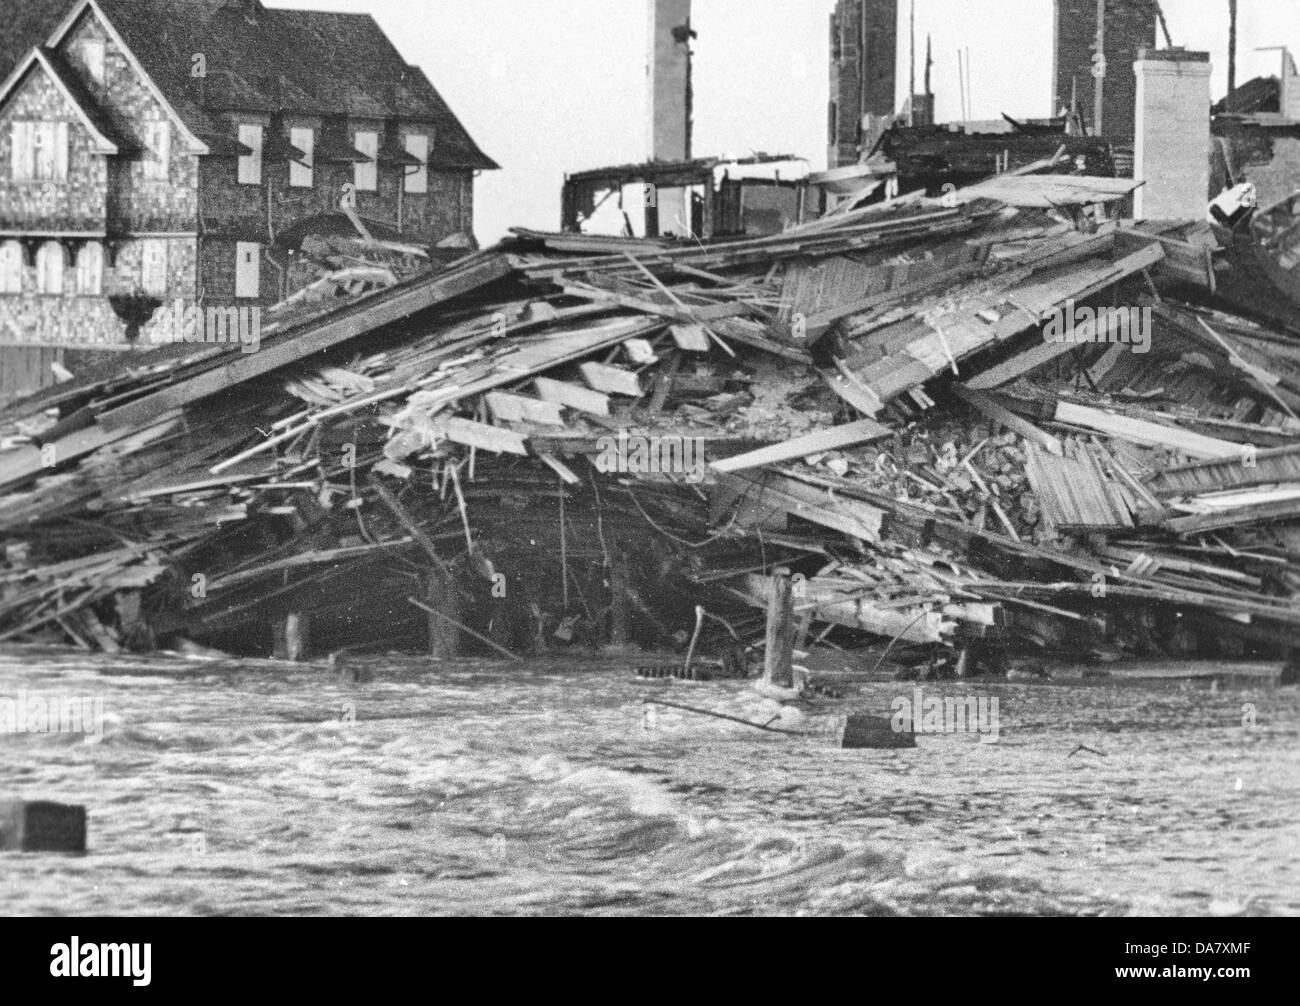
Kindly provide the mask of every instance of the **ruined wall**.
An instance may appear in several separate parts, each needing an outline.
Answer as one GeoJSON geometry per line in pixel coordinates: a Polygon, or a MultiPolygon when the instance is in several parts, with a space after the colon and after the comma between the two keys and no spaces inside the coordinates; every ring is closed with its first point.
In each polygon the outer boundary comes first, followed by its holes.
{"type": "MultiPolygon", "coordinates": [[[[1116,145],[1127,146],[1134,142],[1136,83],[1133,67],[1140,48],[1154,48],[1157,43],[1157,0],[1105,0],[1105,45],[1106,73],[1104,80],[1102,133],[1116,145]]],[[[1077,86],[1078,108],[1090,127],[1094,119],[1094,92],[1093,61],[1097,30],[1097,0],[1055,0],[1055,25],[1052,115],[1070,107],[1072,86],[1077,86]]]]}
{"type": "Polygon", "coordinates": [[[864,115],[888,116],[895,111],[898,0],[839,0],[830,19],[830,104],[828,110],[828,164],[832,167],[857,163],[861,134],[861,122],[864,115]]]}

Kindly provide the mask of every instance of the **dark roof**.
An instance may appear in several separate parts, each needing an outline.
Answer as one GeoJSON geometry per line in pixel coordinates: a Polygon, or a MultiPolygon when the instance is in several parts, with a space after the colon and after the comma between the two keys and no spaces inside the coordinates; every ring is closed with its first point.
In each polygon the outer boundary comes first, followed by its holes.
{"type": "MultiPolygon", "coordinates": [[[[483,153],[421,70],[408,65],[372,16],[269,9],[256,0],[97,0],[108,18],[183,120],[195,135],[225,133],[215,111],[285,111],[316,115],[429,122],[434,128],[433,165],[490,170],[499,166],[483,153]],[[205,54],[207,78],[190,75],[195,52],[205,54]]],[[[32,47],[43,45],[77,0],[0,0],[0,22],[7,26],[0,44],[0,75],[6,76],[32,47]]]]}
{"type": "Polygon", "coordinates": [[[1280,83],[1277,77],[1257,77],[1238,85],[1236,89],[1214,105],[1212,109],[1213,114],[1238,113],[1280,112],[1280,83]]]}

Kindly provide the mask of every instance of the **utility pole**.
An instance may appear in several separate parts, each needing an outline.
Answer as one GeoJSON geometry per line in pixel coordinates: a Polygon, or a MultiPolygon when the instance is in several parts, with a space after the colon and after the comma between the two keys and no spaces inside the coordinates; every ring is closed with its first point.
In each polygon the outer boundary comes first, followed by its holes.
{"type": "Polygon", "coordinates": [[[1238,0],[1229,0],[1229,15],[1230,19],[1229,32],[1228,71],[1228,93],[1230,101],[1236,86],[1237,23],[1238,13],[1238,0]]]}
{"type": "Polygon", "coordinates": [[[1102,136],[1103,129],[1104,78],[1107,71],[1105,53],[1105,24],[1106,0],[1097,0],[1097,20],[1096,51],[1093,61],[1094,93],[1094,117],[1093,130],[1095,135],[1102,136]]]}

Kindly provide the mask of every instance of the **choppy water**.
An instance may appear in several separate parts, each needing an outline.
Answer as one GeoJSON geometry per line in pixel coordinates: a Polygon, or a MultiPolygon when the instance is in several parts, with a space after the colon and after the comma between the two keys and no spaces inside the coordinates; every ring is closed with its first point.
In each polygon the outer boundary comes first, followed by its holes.
{"type": "MultiPolygon", "coordinates": [[[[0,734],[0,795],[85,803],[90,815],[89,853],[83,857],[0,853],[0,912],[23,914],[863,913],[1296,914],[1300,912],[1300,699],[1297,688],[1208,688],[1196,685],[1058,687],[1038,684],[926,684],[926,694],[999,696],[1001,731],[997,744],[970,735],[922,735],[915,750],[841,751],[827,733],[799,740],[659,707],[648,730],[641,700],[655,696],[766,722],[780,707],[742,682],[643,681],[607,664],[538,664],[525,671],[481,660],[442,666],[395,662],[371,684],[342,685],[314,667],[291,672],[264,662],[213,665],[168,658],[105,658],[16,650],[0,657],[0,696],[103,698],[104,736],[0,734]],[[1255,706],[1255,727],[1242,727],[1245,703],[1255,706]]],[[[885,682],[857,686],[821,711],[887,710],[914,686],[885,682]]]]}

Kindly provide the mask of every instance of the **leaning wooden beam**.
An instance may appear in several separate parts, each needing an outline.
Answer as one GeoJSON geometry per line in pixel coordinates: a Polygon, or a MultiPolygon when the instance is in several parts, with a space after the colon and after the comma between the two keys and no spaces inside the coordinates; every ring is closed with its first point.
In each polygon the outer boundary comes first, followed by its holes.
{"type": "Polygon", "coordinates": [[[955,383],[949,386],[953,393],[985,416],[1043,447],[1050,453],[1057,456],[1063,456],[1063,448],[1059,439],[1047,433],[998,404],[992,397],[983,392],[955,383]]]}
{"type": "Polygon", "coordinates": [[[859,421],[825,430],[820,430],[773,445],[728,458],[712,462],[710,467],[719,472],[734,472],[782,462],[885,438],[893,434],[893,430],[871,419],[864,419],[859,421]]]}
{"type": "Polygon", "coordinates": [[[413,597],[407,597],[408,602],[430,614],[451,624],[460,630],[467,633],[508,658],[518,662],[523,662],[523,658],[458,621],[413,597]]]}
{"type": "Polygon", "coordinates": [[[450,569],[439,555],[432,540],[391,492],[379,479],[373,477],[368,481],[376,495],[394,515],[403,527],[430,558],[436,568],[445,576],[450,577],[450,569]]]}
{"type": "Polygon", "coordinates": [[[195,376],[98,416],[99,425],[110,431],[137,426],[155,419],[167,411],[229,390],[233,386],[292,363],[357,336],[404,319],[417,312],[472,291],[512,273],[512,266],[503,256],[476,256],[468,264],[394,287],[344,307],[299,329],[282,332],[275,342],[247,355],[214,357],[209,368],[195,376]]]}

